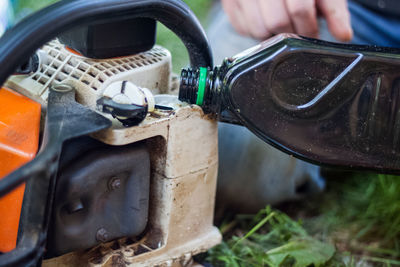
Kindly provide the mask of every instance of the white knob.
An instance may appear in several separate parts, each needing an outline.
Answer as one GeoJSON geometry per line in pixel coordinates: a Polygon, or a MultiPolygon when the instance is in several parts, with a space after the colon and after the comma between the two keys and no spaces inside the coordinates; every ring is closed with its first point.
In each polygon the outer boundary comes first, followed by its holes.
{"type": "Polygon", "coordinates": [[[117,103],[124,104],[133,104],[141,106],[147,106],[149,112],[154,111],[155,103],[154,97],[150,90],[146,88],[141,88],[137,86],[131,82],[127,81],[119,81],[110,84],[104,91],[103,96],[110,98],[117,103]]]}

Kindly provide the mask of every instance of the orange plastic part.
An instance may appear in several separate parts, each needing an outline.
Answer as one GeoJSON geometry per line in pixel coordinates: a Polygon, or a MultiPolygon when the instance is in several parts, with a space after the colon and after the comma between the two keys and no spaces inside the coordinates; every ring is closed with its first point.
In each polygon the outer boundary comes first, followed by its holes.
{"type": "MultiPolygon", "coordinates": [[[[76,55],[84,57],[81,53],[67,46],[65,46],[65,49],[71,53],[76,55]]],[[[123,58],[131,56],[129,55],[127,56],[114,57],[111,59],[118,59],[123,58]]]]}
{"type": "MultiPolygon", "coordinates": [[[[41,108],[41,105],[28,98],[5,88],[0,88],[0,178],[4,177],[24,164],[32,159],[36,154],[38,147],[41,108]]],[[[0,252],[8,252],[15,248],[17,240],[18,228],[25,186],[24,184],[0,199],[0,252]]]]}
{"type": "Polygon", "coordinates": [[[80,56],[84,56],[82,54],[75,50],[67,46],[65,46],[65,49],[70,52],[74,54],[80,56]]]}

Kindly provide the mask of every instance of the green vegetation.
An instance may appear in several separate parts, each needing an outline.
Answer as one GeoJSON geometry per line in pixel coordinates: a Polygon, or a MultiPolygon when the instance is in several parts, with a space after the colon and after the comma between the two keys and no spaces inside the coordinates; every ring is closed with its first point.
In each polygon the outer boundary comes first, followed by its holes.
{"type": "MultiPolygon", "coordinates": [[[[208,259],[216,266],[291,266],[299,267],[312,265],[319,266],[328,262],[333,258],[335,251],[334,246],[328,243],[324,243],[308,235],[302,226],[300,222],[296,222],[291,219],[285,214],[278,211],[273,211],[268,207],[254,216],[238,218],[232,223],[254,225],[248,232],[241,237],[234,235],[227,241],[216,247],[210,250],[208,259]]],[[[232,222],[222,227],[222,231],[228,230],[232,222]]],[[[236,230],[243,230],[241,227],[236,230]]]]}
{"type": "MultiPolygon", "coordinates": [[[[169,49],[172,55],[173,69],[174,73],[179,73],[181,68],[187,66],[189,62],[188,55],[185,47],[178,37],[172,33],[169,29],[162,25],[163,24],[158,23],[157,42],[160,45],[169,49]]],[[[203,26],[206,26],[206,20],[207,16],[212,4],[212,0],[184,0],[193,11],[200,20],[203,26]]]]}
{"type": "Polygon", "coordinates": [[[18,2],[17,0],[16,12],[18,12],[22,10],[22,9],[26,9],[37,10],[42,8],[48,5],[57,1],[58,0],[19,0],[18,2]]]}
{"type": "Polygon", "coordinates": [[[220,228],[225,240],[222,244],[210,250],[207,259],[216,266],[269,266],[273,267],[284,266],[304,267],[309,266],[400,266],[400,193],[400,177],[383,175],[371,175],[367,176],[359,174],[344,180],[328,180],[329,187],[328,192],[314,199],[302,202],[292,203],[287,211],[296,210],[292,217],[302,218],[297,222],[281,212],[272,210],[268,207],[256,215],[238,215],[231,221],[223,223],[220,228]]]}
{"type": "Polygon", "coordinates": [[[358,174],[348,180],[343,182],[336,182],[332,183],[332,188],[325,197],[325,204],[321,206],[320,210],[325,214],[323,218],[327,226],[334,232],[343,231],[339,228],[347,229],[347,235],[351,235],[352,239],[347,245],[349,249],[361,252],[367,252],[371,255],[376,256],[383,256],[400,257],[400,177],[387,175],[364,175],[358,174]]]}

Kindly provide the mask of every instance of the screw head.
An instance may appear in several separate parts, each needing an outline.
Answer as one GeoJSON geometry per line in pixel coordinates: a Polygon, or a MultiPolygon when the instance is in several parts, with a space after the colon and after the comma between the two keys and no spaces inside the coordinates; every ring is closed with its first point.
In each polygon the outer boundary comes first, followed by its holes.
{"type": "Polygon", "coordinates": [[[112,190],[113,190],[117,189],[121,187],[121,180],[119,178],[115,177],[114,177],[110,180],[109,184],[109,188],[112,190]]]}
{"type": "Polygon", "coordinates": [[[96,236],[96,240],[100,241],[101,242],[106,242],[108,240],[109,236],[108,232],[103,228],[101,228],[97,231],[96,236]]]}
{"type": "Polygon", "coordinates": [[[83,204],[80,199],[76,199],[68,203],[66,207],[69,214],[75,213],[80,211],[84,209],[84,208],[83,204]]]}

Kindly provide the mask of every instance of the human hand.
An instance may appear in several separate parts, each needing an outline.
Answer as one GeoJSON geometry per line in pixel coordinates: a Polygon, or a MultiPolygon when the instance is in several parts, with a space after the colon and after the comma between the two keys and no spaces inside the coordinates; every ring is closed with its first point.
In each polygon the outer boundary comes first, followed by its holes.
{"type": "Polygon", "coordinates": [[[228,16],[230,21],[235,29],[241,34],[250,36],[259,39],[264,39],[274,34],[283,33],[296,33],[300,35],[317,38],[318,36],[318,28],[317,13],[322,15],[326,19],[329,30],[334,37],[341,41],[351,41],[353,34],[350,22],[350,14],[347,7],[347,0],[222,0],[223,7],[228,16]]]}

